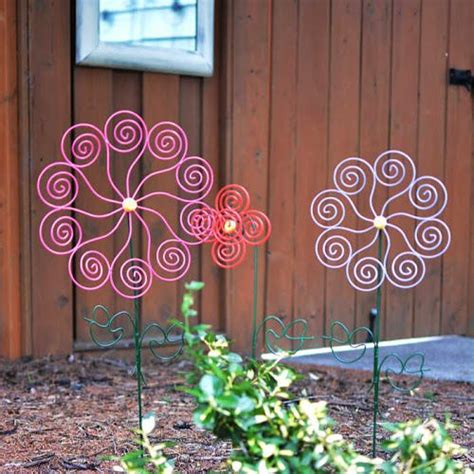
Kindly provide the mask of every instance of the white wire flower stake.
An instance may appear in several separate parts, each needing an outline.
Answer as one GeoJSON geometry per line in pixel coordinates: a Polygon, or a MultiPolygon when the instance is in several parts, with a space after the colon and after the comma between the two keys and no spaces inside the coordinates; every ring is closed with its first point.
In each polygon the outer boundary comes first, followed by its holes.
{"type": "Polygon", "coordinates": [[[329,336],[325,336],[335,357],[341,362],[352,363],[364,356],[368,345],[355,342],[355,337],[365,332],[368,340],[373,342],[373,372],[372,376],[373,404],[372,455],[376,455],[376,442],[380,376],[383,372],[393,388],[402,391],[415,389],[421,381],[424,370],[424,356],[420,353],[414,353],[404,360],[397,354],[388,354],[379,362],[379,349],[381,324],[382,286],[387,282],[399,288],[406,289],[413,288],[421,282],[426,274],[426,261],[441,256],[449,246],[452,237],[449,228],[439,217],[447,206],[447,190],[440,180],[431,176],[416,176],[416,170],[413,160],[406,154],[397,150],[388,150],[377,157],[373,165],[364,159],[353,157],[343,160],[335,169],[333,175],[334,188],[321,191],[314,198],[311,204],[311,216],[316,225],[324,230],[315,241],[315,253],[318,260],[326,267],[332,269],[344,269],[348,281],[357,291],[368,292],[376,291],[376,312],[374,329],[359,327],[351,332],[342,322],[336,321],[331,324],[329,336]],[[334,350],[334,345],[343,343],[361,349],[353,359],[342,358],[334,350]],[[414,382],[408,387],[398,385],[393,375],[417,375],[414,382]],[[398,371],[389,366],[390,361],[398,364],[398,371]],[[344,338],[336,338],[335,331],[342,331],[344,338]],[[411,212],[398,211],[407,207],[411,212]]]}

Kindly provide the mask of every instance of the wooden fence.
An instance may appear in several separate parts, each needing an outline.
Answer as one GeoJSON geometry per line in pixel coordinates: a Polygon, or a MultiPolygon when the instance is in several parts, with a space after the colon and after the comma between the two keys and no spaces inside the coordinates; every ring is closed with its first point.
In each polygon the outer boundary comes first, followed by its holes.
{"type": "MultiPolygon", "coordinates": [[[[360,156],[372,161],[383,149],[400,148],[414,157],[420,173],[435,175],[446,182],[450,198],[444,217],[452,229],[453,243],[444,258],[428,263],[427,278],[411,292],[387,286],[384,296],[383,338],[474,332],[474,242],[473,97],[465,88],[447,85],[448,68],[474,69],[473,38],[474,2],[467,0],[217,0],[216,31],[216,73],[209,79],[74,66],[73,5],[67,1],[18,1],[19,97],[19,137],[22,238],[21,310],[0,317],[21,322],[21,340],[10,354],[63,352],[89,347],[87,329],[82,319],[99,302],[118,310],[130,307],[108,289],[87,293],[73,288],[67,276],[65,259],[48,254],[40,247],[37,236],[38,223],[45,210],[35,195],[34,185],[39,172],[48,163],[57,159],[60,135],[72,122],[85,121],[102,124],[113,111],[126,107],[142,114],[149,125],[161,120],[177,120],[188,132],[191,152],[205,157],[215,169],[220,184],[237,182],[249,188],[255,208],[268,211],[274,229],[260,268],[259,314],[277,314],[289,321],[300,316],[308,319],[312,335],[322,335],[332,319],[338,318],[350,326],[368,323],[368,314],[374,303],[373,295],[355,292],[346,281],[343,271],[325,270],[313,257],[314,240],[318,232],[309,216],[309,205],[314,194],[329,184],[331,170],[343,157],[360,156]]],[[[189,279],[203,279],[207,285],[200,304],[202,319],[229,333],[241,350],[249,349],[252,300],[252,260],[249,256],[239,268],[224,273],[212,263],[208,246],[194,250],[189,279]]],[[[182,284],[155,282],[142,304],[145,320],[164,320],[176,311],[182,284]]],[[[118,161],[113,171],[118,176],[123,172],[118,161]]]]}

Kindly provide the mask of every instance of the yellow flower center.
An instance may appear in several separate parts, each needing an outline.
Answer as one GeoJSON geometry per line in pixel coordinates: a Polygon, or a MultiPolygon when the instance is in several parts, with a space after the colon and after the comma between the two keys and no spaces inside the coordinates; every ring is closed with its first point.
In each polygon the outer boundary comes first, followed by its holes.
{"type": "Polygon", "coordinates": [[[134,212],[137,208],[137,204],[136,200],[130,197],[128,197],[123,201],[122,206],[124,211],[127,212],[134,212]]]}
{"type": "Polygon", "coordinates": [[[223,228],[224,232],[228,234],[233,233],[236,229],[237,225],[236,221],[232,220],[233,219],[229,219],[225,221],[223,228]]]}
{"type": "Polygon", "coordinates": [[[383,230],[386,226],[387,225],[387,221],[385,217],[381,216],[377,216],[374,220],[373,223],[374,227],[379,230],[383,230]]]}

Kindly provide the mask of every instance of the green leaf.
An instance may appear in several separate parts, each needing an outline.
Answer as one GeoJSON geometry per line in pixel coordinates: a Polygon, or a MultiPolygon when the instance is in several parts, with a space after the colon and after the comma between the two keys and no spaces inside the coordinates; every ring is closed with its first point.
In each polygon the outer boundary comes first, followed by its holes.
{"type": "Polygon", "coordinates": [[[242,396],[238,398],[238,402],[236,408],[236,413],[243,413],[248,412],[254,410],[255,406],[255,405],[254,401],[250,398],[246,396],[242,396]]]}
{"type": "Polygon", "coordinates": [[[199,291],[203,289],[206,283],[197,281],[192,281],[189,283],[185,283],[185,287],[187,290],[194,291],[199,291]]]}
{"type": "Polygon", "coordinates": [[[209,374],[205,374],[201,379],[199,385],[200,389],[206,394],[208,398],[214,398],[221,393],[222,389],[222,383],[216,376],[209,374]]]}

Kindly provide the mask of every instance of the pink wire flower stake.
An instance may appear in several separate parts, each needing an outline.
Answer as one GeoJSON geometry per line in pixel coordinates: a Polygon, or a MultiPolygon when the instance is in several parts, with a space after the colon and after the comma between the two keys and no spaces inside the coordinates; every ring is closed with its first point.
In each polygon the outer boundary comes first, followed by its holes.
{"type": "Polygon", "coordinates": [[[209,192],[213,184],[213,170],[203,158],[188,155],[188,144],[186,134],[177,124],[170,122],[159,122],[149,129],[141,117],[133,112],[124,110],[112,114],[101,129],[92,124],[82,123],[70,127],[64,134],[61,141],[61,159],[45,167],[37,180],[37,189],[40,199],[49,209],[39,225],[39,236],[42,244],[51,254],[67,256],[69,276],[76,286],[87,291],[99,290],[108,284],[117,295],[134,301],[133,316],[126,311],[111,314],[105,306],[97,305],[92,312],[92,318],[86,318],[92,340],[100,347],[113,347],[125,336],[125,325],[131,326],[133,337],[139,425],[142,430],[142,381],[141,358],[142,347],[146,345],[157,359],[170,359],[179,355],[183,342],[183,334],[176,334],[176,325],[165,327],[153,322],[142,328],[139,299],[148,292],[154,279],[169,282],[183,278],[191,264],[190,247],[201,244],[203,239],[189,232],[185,224],[189,215],[209,192]],[[182,203],[178,228],[174,229],[162,208],[165,201],[182,203]],[[174,177],[179,193],[161,190],[163,179],[168,176],[174,177]],[[174,354],[163,355],[157,350],[170,343],[178,344],[174,354]],[[113,171],[119,163],[126,163],[126,171],[120,179],[113,171]],[[97,184],[97,179],[105,175],[105,183],[97,184]],[[107,335],[106,339],[99,337],[97,331],[107,335]],[[156,223],[161,224],[161,232],[156,231],[156,223]],[[142,234],[144,239],[143,250],[140,243],[142,234]]]}
{"type": "Polygon", "coordinates": [[[344,270],[348,281],[356,290],[366,292],[376,291],[375,330],[362,326],[350,332],[344,324],[338,321],[332,323],[330,336],[326,337],[334,354],[339,361],[349,363],[359,360],[365,353],[367,348],[365,344],[355,344],[354,337],[362,332],[367,332],[367,340],[373,342],[373,426],[372,453],[376,456],[376,439],[380,376],[383,370],[392,387],[398,390],[411,390],[420,384],[424,370],[424,355],[416,352],[404,360],[396,354],[388,354],[379,364],[380,323],[382,298],[382,285],[387,282],[399,288],[406,289],[413,288],[422,281],[426,273],[426,262],[442,255],[449,246],[451,238],[450,229],[439,217],[447,205],[447,190],[440,180],[431,176],[416,176],[416,170],[413,160],[406,154],[397,150],[389,150],[377,157],[373,165],[365,160],[355,157],[344,159],[335,169],[333,175],[334,188],[320,191],[311,202],[311,216],[316,225],[324,230],[315,241],[315,253],[318,260],[327,268],[344,270]],[[350,360],[340,358],[334,351],[334,343],[345,343],[361,349],[356,358],[350,360]],[[397,385],[392,376],[402,374],[418,375],[416,381],[408,389],[397,385]],[[335,330],[341,330],[346,336],[342,339],[335,337],[335,330]],[[390,361],[398,364],[399,371],[388,366],[390,361]],[[409,211],[397,211],[406,207],[409,211]]]}
{"type": "Polygon", "coordinates": [[[253,247],[253,269],[254,273],[253,290],[252,352],[252,358],[256,356],[257,335],[258,331],[257,324],[258,265],[259,257],[259,246],[264,244],[271,235],[271,224],[269,219],[263,212],[251,208],[251,203],[249,193],[243,186],[236,184],[229,184],[220,189],[216,196],[214,209],[206,205],[195,209],[189,216],[188,226],[190,232],[194,234],[197,239],[202,239],[212,244],[211,252],[212,258],[217,265],[224,269],[232,269],[241,264],[247,253],[247,246],[253,247]]]}

